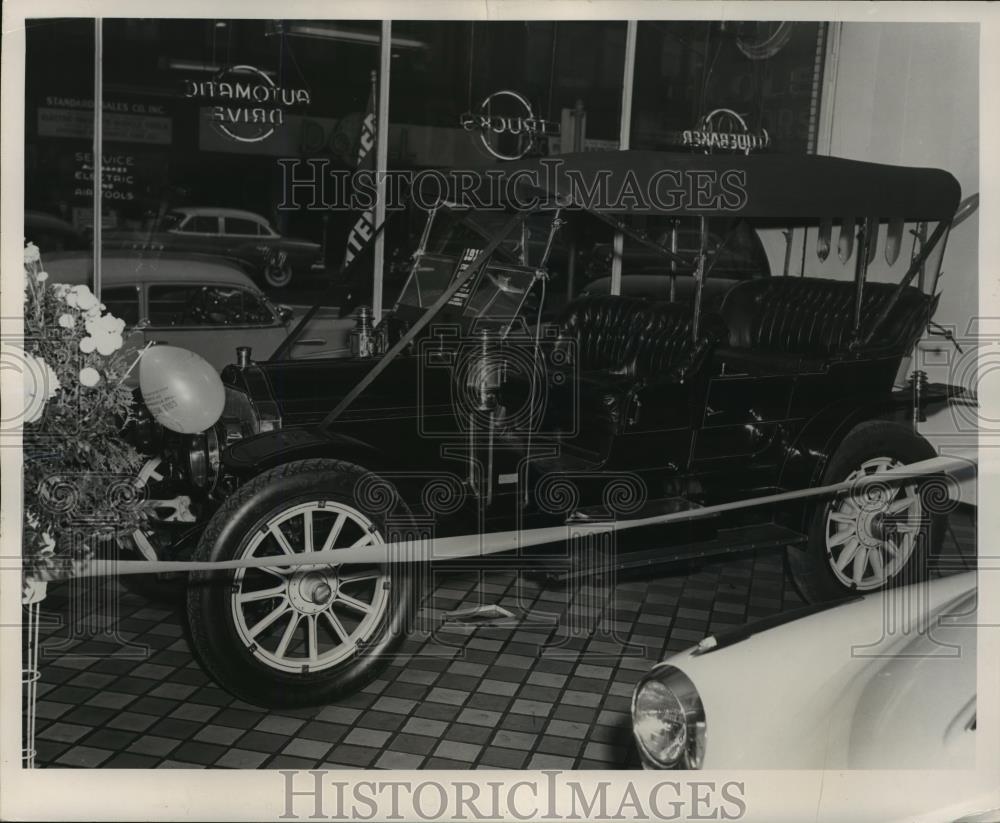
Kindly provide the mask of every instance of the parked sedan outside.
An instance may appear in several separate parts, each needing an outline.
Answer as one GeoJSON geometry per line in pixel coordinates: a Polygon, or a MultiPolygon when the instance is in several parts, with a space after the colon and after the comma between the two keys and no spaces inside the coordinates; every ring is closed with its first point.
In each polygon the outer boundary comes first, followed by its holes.
{"type": "Polygon", "coordinates": [[[321,245],[312,241],[281,236],[264,217],[252,212],[234,209],[207,207],[184,207],[168,211],[151,231],[106,231],[101,241],[105,249],[133,249],[151,251],[193,252],[218,256],[237,263],[271,288],[286,288],[295,276],[324,270],[321,245]]]}
{"type": "MultiPolygon", "coordinates": [[[[251,346],[253,359],[266,360],[288,336],[297,310],[275,304],[237,267],[218,258],[164,253],[152,256],[122,251],[105,253],[102,259],[102,283],[101,298],[111,313],[123,319],[134,331],[125,344],[137,349],[154,340],[194,351],[220,370],[234,361],[236,347],[251,346]]],[[[351,319],[339,320],[334,309],[318,313],[292,348],[291,356],[297,358],[315,356],[334,357],[347,352],[346,335],[355,322],[351,319]]],[[[44,256],[43,263],[53,282],[89,285],[92,277],[92,260],[90,252],[64,252],[44,256]]]]}
{"type": "Polygon", "coordinates": [[[34,243],[43,254],[56,251],[86,249],[89,244],[84,235],[68,222],[51,214],[27,209],[24,214],[24,240],[34,243]]]}

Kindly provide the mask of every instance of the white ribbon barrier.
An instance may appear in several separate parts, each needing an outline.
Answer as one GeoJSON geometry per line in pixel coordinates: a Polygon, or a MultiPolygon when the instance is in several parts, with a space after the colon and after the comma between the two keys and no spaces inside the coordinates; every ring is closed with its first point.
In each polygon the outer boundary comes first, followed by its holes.
{"type": "Polygon", "coordinates": [[[282,556],[258,557],[217,562],[205,561],[94,560],[72,577],[91,577],[132,574],[200,572],[258,568],[280,569],[318,567],[333,564],[368,564],[439,561],[485,556],[565,540],[569,528],[586,524],[594,533],[615,532],[650,526],[702,519],[737,510],[850,492],[859,493],[869,486],[894,486],[929,474],[947,474],[959,481],[975,475],[976,464],[963,458],[941,456],[847,482],[786,492],[676,512],[627,520],[571,521],[563,525],[532,529],[385,543],[282,556]]]}

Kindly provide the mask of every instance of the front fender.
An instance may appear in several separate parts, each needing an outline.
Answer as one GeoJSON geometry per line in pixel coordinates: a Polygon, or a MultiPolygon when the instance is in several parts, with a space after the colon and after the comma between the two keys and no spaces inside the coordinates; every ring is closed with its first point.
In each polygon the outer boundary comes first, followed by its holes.
{"type": "Polygon", "coordinates": [[[385,460],[382,452],[366,442],[341,434],[326,434],[317,429],[301,427],[293,427],[264,433],[238,441],[226,449],[222,456],[223,465],[231,473],[243,476],[255,475],[291,461],[308,458],[328,457],[351,461],[370,469],[384,468],[385,460]]]}

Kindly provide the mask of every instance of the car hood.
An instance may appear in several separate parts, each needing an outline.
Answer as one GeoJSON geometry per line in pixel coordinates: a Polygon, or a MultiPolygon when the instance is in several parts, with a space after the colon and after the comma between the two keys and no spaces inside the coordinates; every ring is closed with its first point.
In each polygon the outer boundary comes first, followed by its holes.
{"type": "Polygon", "coordinates": [[[972,730],[976,683],[975,574],[969,573],[865,597],[753,635],[733,645],[702,653],[693,648],[667,660],[689,676],[703,699],[707,725],[704,768],[870,769],[875,768],[967,768],[973,765],[975,746],[972,730]]]}
{"type": "MultiPolygon", "coordinates": [[[[222,372],[223,381],[246,392],[254,402],[272,402],[284,426],[309,425],[320,422],[338,403],[373,367],[378,360],[350,357],[317,358],[259,362],[242,371],[231,365],[222,372]]],[[[421,375],[416,358],[400,356],[373,382],[341,418],[342,425],[374,419],[384,420],[416,417],[421,375]]]]}

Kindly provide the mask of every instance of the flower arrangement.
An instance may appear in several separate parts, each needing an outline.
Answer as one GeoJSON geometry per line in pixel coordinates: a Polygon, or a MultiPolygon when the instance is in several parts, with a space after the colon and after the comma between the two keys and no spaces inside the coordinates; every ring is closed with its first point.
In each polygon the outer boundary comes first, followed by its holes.
{"type": "Polygon", "coordinates": [[[70,568],[86,563],[99,543],[133,531],[143,519],[136,476],[144,458],[121,436],[131,417],[132,391],[124,382],[137,358],[124,352],[125,322],[109,313],[87,286],[50,283],[36,246],[27,244],[24,254],[25,275],[24,348],[15,355],[21,359],[25,385],[23,402],[24,502],[23,553],[26,591],[33,580],[53,579],[70,568]]]}

